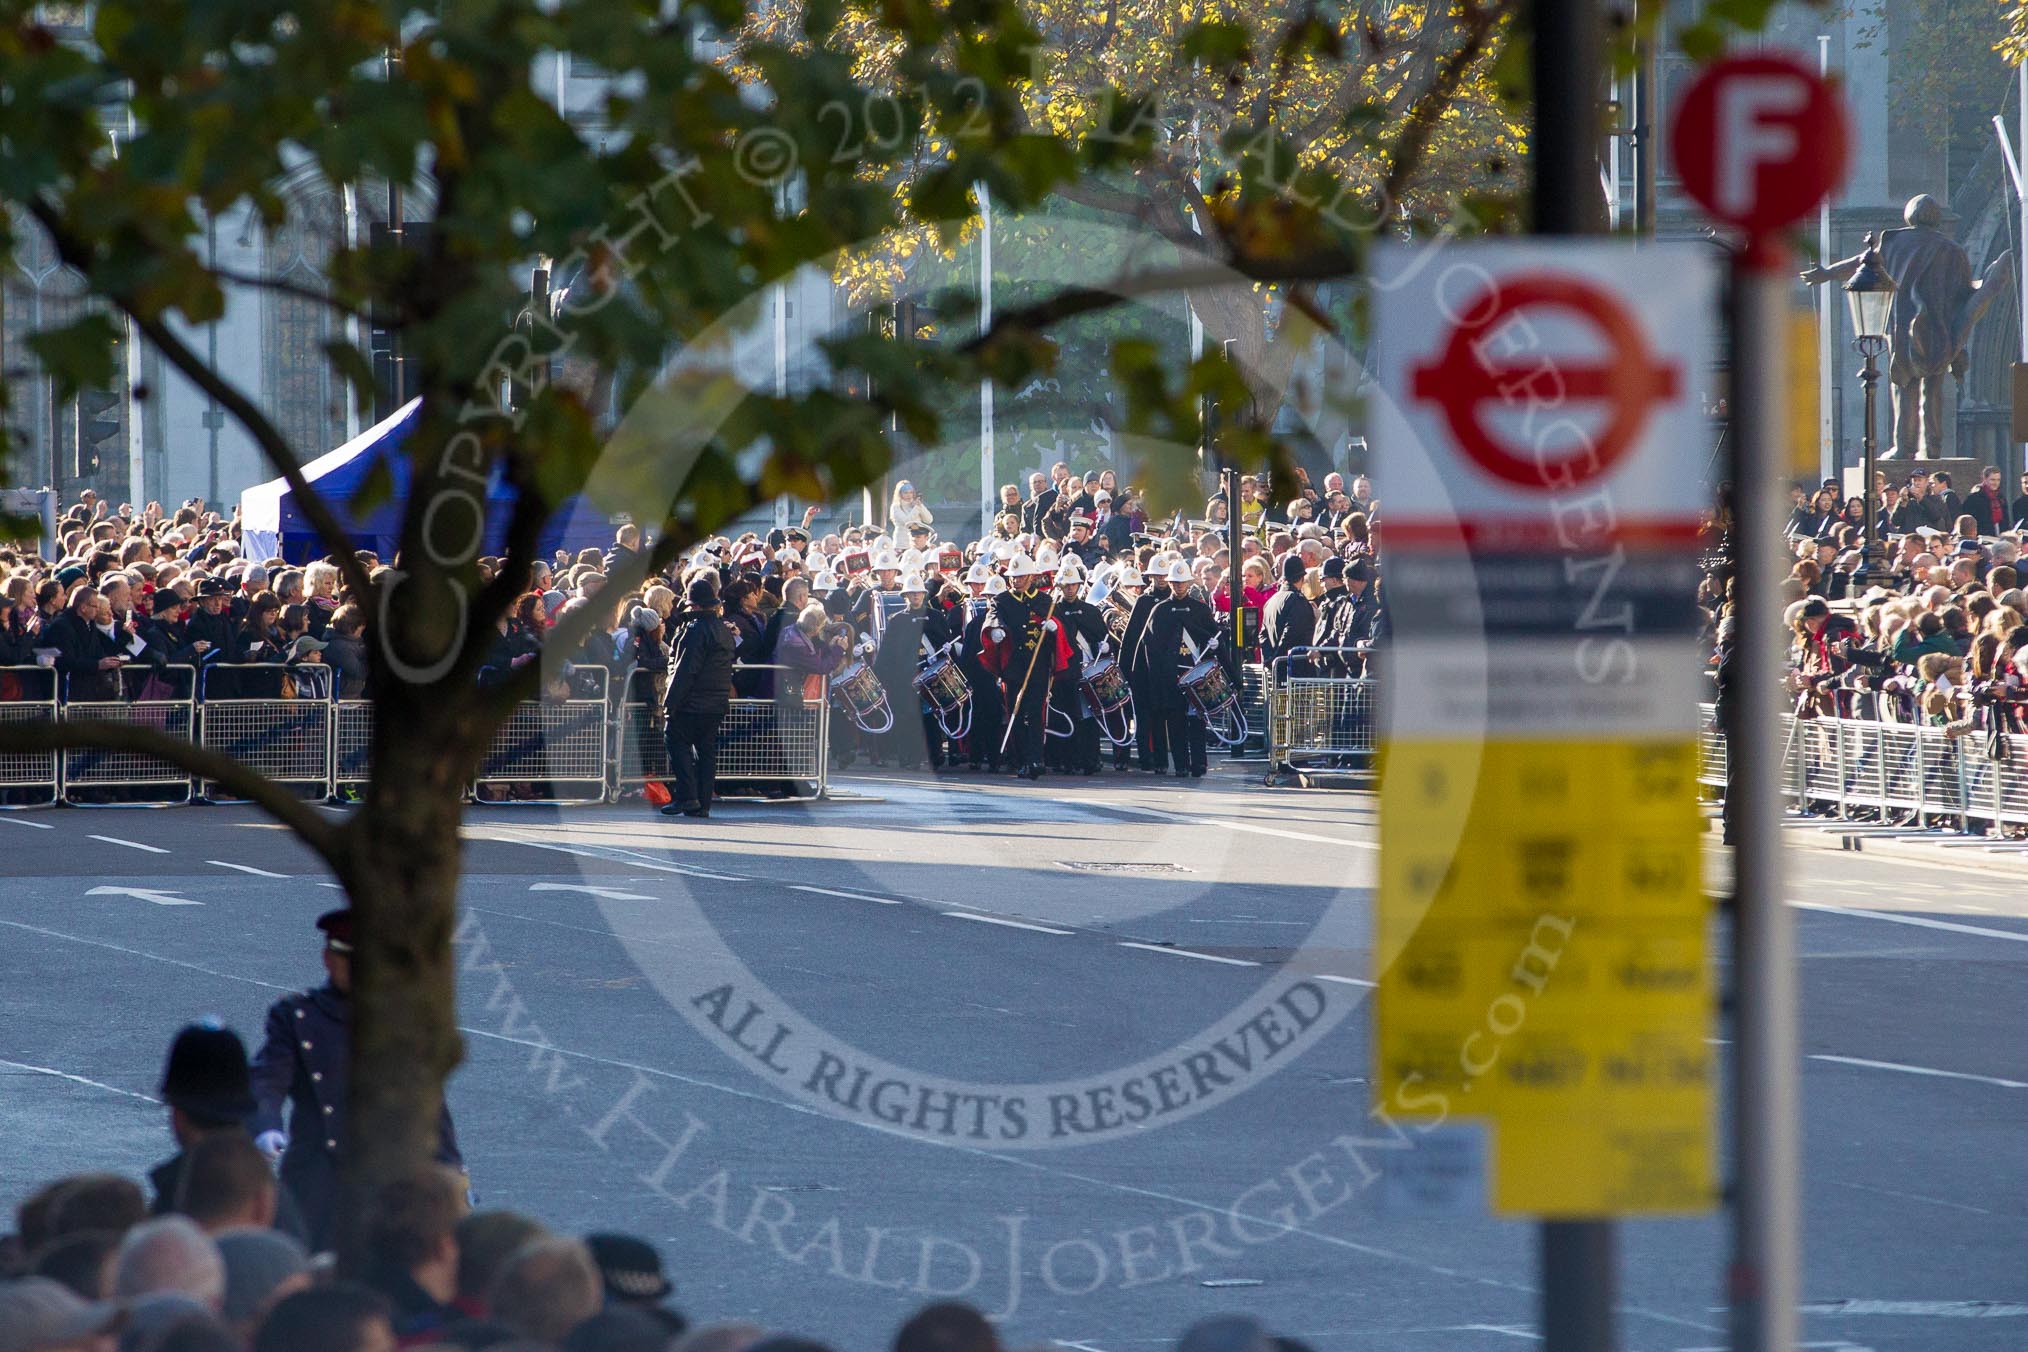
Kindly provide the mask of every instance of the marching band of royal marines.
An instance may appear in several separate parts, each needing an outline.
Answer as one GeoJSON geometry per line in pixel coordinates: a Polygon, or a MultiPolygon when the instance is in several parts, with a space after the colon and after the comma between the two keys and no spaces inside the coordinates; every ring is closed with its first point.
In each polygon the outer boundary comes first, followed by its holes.
{"type": "Polygon", "coordinates": [[[861,755],[875,765],[1011,773],[1034,781],[1047,772],[1088,777],[1111,768],[1202,778],[1211,744],[1234,745],[1250,732],[1240,707],[1244,665],[1284,660],[1306,674],[1358,676],[1388,626],[1376,555],[1378,505],[1335,484],[1291,502],[1279,523],[1250,480],[1243,482],[1242,587],[1232,595],[1228,533],[1219,521],[1150,523],[1107,471],[1079,477],[1058,464],[1051,476],[1034,475],[1027,500],[1010,484],[987,536],[968,545],[938,540],[930,513],[907,484],[897,491],[890,534],[866,525],[815,537],[805,527],[710,541],[692,553],[676,582],[702,618],[720,623],[710,593],[724,592],[724,622],[736,630],[741,661],[788,668],[770,681],[777,697],[825,690],[843,718],[832,720],[832,752],[840,766],[861,755]],[[1244,651],[1234,647],[1231,608],[1244,607],[1244,651]]]}

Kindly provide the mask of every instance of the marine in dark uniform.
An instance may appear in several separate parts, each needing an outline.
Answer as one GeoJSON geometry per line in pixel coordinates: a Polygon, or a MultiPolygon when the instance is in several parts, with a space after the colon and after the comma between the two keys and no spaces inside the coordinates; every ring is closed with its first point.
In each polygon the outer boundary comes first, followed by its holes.
{"type": "MultiPolygon", "coordinates": [[[[283,997],[269,1008],[264,1042],[251,1064],[254,1142],[272,1157],[280,1156],[280,1179],[299,1204],[312,1249],[330,1247],[336,1214],[339,1175],[346,1148],[350,1049],[350,968],[354,923],[351,911],[342,909],[324,913],[315,923],[325,936],[323,959],[328,982],[311,990],[283,997]]],[[[463,1168],[447,1104],[441,1118],[437,1160],[454,1167],[463,1168]]]]}
{"type": "Polygon", "coordinates": [[[1013,730],[1007,746],[1022,778],[1039,779],[1042,773],[1048,697],[1055,670],[1063,663],[1060,627],[1051,614],[1051,598],[1035,588],[1037,574],[1033,561],[1018,557],[1009,568],[1009,590],[995,598],[986,632],[992,643],[988,660],[1000,677],[1013,730]]]}
{"type": "Polygon", "coordinates": [[[1219,638],[1219,624],[1209,605],[1193,593],[1189,567],[1179,561],[1166,574],[1169,592],[1151,612],[1143,642],[1150,691],[1155,703],[1149,714],[1166,720],[1171,760],[1176,777],[1202,778],[1207,768],[1207,735],[1205,723],[1181,691],[1180,678],[1205,657],[1219,638]]]}
{"type": "Polygon", "coordinates": [[[1167,761],[1169,753],[1168,724],[1157,703],[1154,668],[1146,641],[1148,620],[1168,594],[1168,588],[1161,578],[1152,576],[1145,590],[1134,600],[1123,635],[1121,661],[1134,699],[1135,711],[1136,747],[1141,771],[1158,774],[1167,761]]]}
{"type": "Polygon", "coordinates": [[[997,678],[984,661],[985,641],[982,633],[991,618],[991,602],[985,593],[993,575],[984,563],[974,564],[967,575],[968,600],[959,652],[959,665],[972,692],[972,721],[965,751],[970,768],[998,770],[1001,764],[1000,741],[1004,726],[1004,702],[997,678]]]}
{"type": "Polygon", "coordinates": [[[945,646],[955,636],[941,611],[929,607],[927,586],[921,578],[910,574],[901,583],[905,606],[888,617],[872,667],[888,693],[895,724],[884,739],[896,763],[905,768],[920,767],[926,759],[932,769],[940,768],[942,733],[932,714],[927,711],[913,684],[927,654],[945,646]]]}
{"type": "Polygon", "coordinates": [[[1069,663],[1054,679],[1052,700],[1062,712],[1058,722],[1067,717],[1072,728],[1072,736],[1051,743],[1062,769],[1079,774],[1094,774],[1101,768],[1099,732],[1094,710],[1088,709],[1082,687],[1086,667],[1097,660],[1110,639],[1101,610],[1083,598],[1086,573],[1073,559],[1065,559],[1057,575],[1058,598],[1055,612],[1069,646],[1069,663]]]}

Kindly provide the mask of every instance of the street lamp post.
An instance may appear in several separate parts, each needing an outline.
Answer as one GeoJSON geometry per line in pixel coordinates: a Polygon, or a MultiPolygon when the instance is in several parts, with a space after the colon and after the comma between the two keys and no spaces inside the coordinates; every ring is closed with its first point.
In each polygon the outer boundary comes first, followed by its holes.
{"type": "Polygon", "coordinates": [[[1875,495],[1877,441],[1875,391],[1879,376],[1877,357],[1886,349],[1894,283],[1881,264],[1873,235],[1869,234],[1861,263],[1844,288],[1855,335],[1854,346],[1865,361],[1859,375],[1864,391],[1862,498],[1866,504],[1864,524],[1864,555],[1857,583],[1860,591],[1884,585],[1889,576],[1879,530],[1879,505],[1875,495]]]}

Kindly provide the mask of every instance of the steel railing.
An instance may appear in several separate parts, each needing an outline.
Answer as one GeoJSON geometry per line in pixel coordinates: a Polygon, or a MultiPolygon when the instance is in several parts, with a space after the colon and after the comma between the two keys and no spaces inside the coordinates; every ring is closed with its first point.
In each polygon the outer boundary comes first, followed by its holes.
{"type": "MultiPolygon", "coordinates": [[[[1943,726],[1846,718],[1783,719],[1782,776],[1787,801],[1801,812],[1924,827],[1948,826],[1975,835],[2028,826],[2028,735],[2007,734],[1997,738],[1977,728],[1950,734],[1943,726]]],[[[1724,736],[1718,728],[1714,706],[1703,705],[1700,723],[1701,766],[1699,780],[1722,795],[1727,781],[1724,736]]]]}
{"type": "MultiPolygon", "coordinates": [[[[55,724],[59,719],[58,676],[52,666],[0,666],[0,725],[55,724]]],[[[54,750],[46,752],[0,752],[0,807],[11,808],[49,805],[61,798],[62,756],[54,750]]]]}
{"type": "Polygon", "coordinates": [[[1376,683],[1373,678],[1316,674],[1314,659],[1320,656],[1361,655],[1361,649],[1305,647],[1276,658],[1267,674],[1269,784],[1278,783],[1284,775],[1305,783],[1311,774],[1356,774],[1370,770],[1377,745],[1376,683]]]}
{"type": "MultiPolygon", "coordinates": [[[[800,689],[804,674],[783,666],[742,665],[737,672],[772,672],[779,689],[773,697],[733,698],[718,734],[716,779],[721,782],[806,782],[820,798],[828,789],[830,704],[828,682],[822,682],[814,697],[804,697],[800,689]],[[789,682],[796,683],[796,694],[784,693],[789,682]]],[[[635,672],[630,679],[615,715],[613,755],[616,793],[638,789],[651,779],[666,778],[668,765],[661,703],[649,673],[635,672]]]]}

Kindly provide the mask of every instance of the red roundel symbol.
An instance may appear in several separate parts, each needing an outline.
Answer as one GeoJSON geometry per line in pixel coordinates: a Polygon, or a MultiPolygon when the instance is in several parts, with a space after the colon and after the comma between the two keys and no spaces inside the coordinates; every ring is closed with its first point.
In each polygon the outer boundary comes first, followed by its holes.
{"type": "Polygon", "coordinates": [[[1568,489],[1604,475],[1634,447],[1656,405],[1677,399],[1683,384],[1678,366],[1655,359],[1637,322],[1610,291],[1584,278],[1566,274],[1532,273],[1503,277],[1465,306],[1440,356],[1413,369],[1411,397],[1437,406],[1458,446],[1477,465],[1504,483],[1539,491],[1568,489]],[[1597,356],[1566,356],[1536,351],[1521,343],[1512,357],[1488,343],[1513,316],[1558,311],[1575,316],[1596,333],[1597,356]],[[1590,404],[1602,407],[1603,423],[1589,434],[1574,427],[1570,413],[1590,404]],[[1522,414],[1509,442],[1487,417],[1504,409],[1522,414]],[[1551,444],[1534,444],[1532,436],[1555,433],[1551,444]]]}

